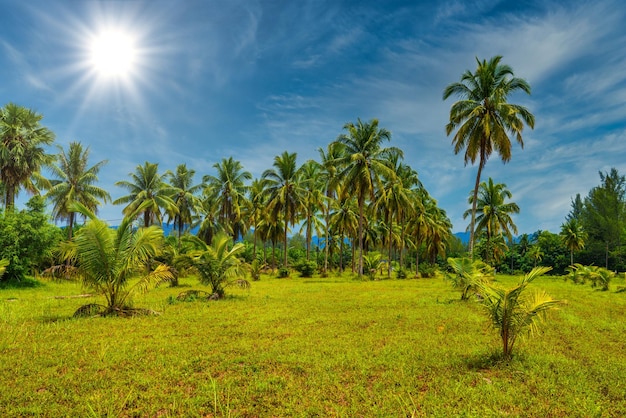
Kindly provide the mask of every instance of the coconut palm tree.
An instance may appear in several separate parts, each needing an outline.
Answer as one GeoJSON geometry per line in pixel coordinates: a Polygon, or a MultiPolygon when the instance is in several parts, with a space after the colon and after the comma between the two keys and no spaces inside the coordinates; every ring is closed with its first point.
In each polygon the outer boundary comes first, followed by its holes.
{"type": "Polygon", "coordinates": [[[535,267],[537,267],[538,262],[540,262],[543,258],[544,254],[541,248],[538,244],[533,244],[528,248],[527,253],[529,257],[533,260],[534,266],[535,267]]]}
{"type": "Polygon", "coordinates": [[[195,174],[195,170],[187,168],[186,164],[179,164],[176,169],[176,173],[171,172],[170,170],[166,171],[165,176],[168,180],[173,193],[172,198],[177,210],[169,215],[169,221],[173,220],[178,232],[179,242],[185,225],[191,226],[193,220],[193,216],[196,208],[200,203],[199,199],[197,195],[204,187],[203,183],[193,185],[193,179],[195,174]]]}
{"type": "Polygon", "coordinates": [[[248,190],[247,209],[247,217],[249,222],[253,229],[253,254],[256,259],[257,241],[260,235],[259,234],[258,228],[263,216],[263,212],[266,207],[266,203],[265,198],[266,198],[265,183],[262,179],[254,179],[251,184],[248,190]]]}
{"type": "Polygon", "coordinates": [[[336,141],[343,146],[342,155],[335,161],[342,169],[338,176],[342,179],[342,194],[356,196],[359,216],[358,236],[359,254],[358,273],[360,277],[363,273],[363,230],[365,217],[366,200],[373,201],[376,188],[382,188],[382,177],[391,178],[395,175],[387,163],[391,155],[398,154],[401,158],[403,154],[400,149],[393,147],[385,148],[381,147],[382,142],[391,140],[391,133],[383,128],[379,128],[377,119],[373,119],[369,122],[362,122],[359,118],[356,124],[348,123],[343,127],[347,132],[339,136],[336,141]]]}
{"type": "Polygon", "coordinates": [[[323,210],[325,201],[323,179],[321,173],[321,165],[313,160],[309,160],[301,166],[299,175],[301,180],[301,184],[304,191],[303,198],[304,222],[301,228],[305,229],[306,253],[306,260],[310,261],[310,253],[313,231],[319,238],[322,228],[322,222],[319,216],[321,210],[323,210]]]}
{"type": "Polygon", "coordinates": [[[105,190],[94,185],[98,180],[98,174],[102,166],[106,164],[107,160],[101,161],[88,168],[89,147],[84,148],[80,142],[70,142],[67,152],[60,146],[58,146],[59,152],[55,163],[50,166],[54,178],[50,179],[50,187],[45,196],[49,200],[53,202],[52,215],[56,220],[68,219],[68,239],[72,238],[73,229],[76,213],[70,208],[74,202],[78,202],[96,214],[98,206],[111,200],[109,193],[105,190]]]}
{"type": "Polygon", "coordinates": [[[570,265],[574,265],[573,256],[574,251],[579,251],[584,248],[587,236],[585,232],[584,232],[580,223],[575,217],[570,217],[566,222],[561,225],[560,235],[563,243],[570,251],[570,265]]]}
{"type": "Polygon", "coordinates": [[[357,208],[354,199],[349,196],[345,196],[337,202],[335,211],[330,214],[330,227],[333,235],[337,235],[339,237],[340,249],[340,271],[343,272],[343,258],[345,238],[349,237],[353,243],[358,230],[359,221],[357,208]]]}
{"type": "MultiPolygon", "coordinates": [[[[84,215],[88,220],[86,224],[64,248],[63,257],[75,267],[74,273],[78,275],[84,286],[105,297],[107,303],[104,309],[95,310],[102,315],[124,315],[134,312],[130,305],[130,299],[135,292],[147,290],[151,286],[174,279],[169,267],[161,264],[155,265],[154,261],[162,252],[164,243],[163,232],[160,227],[154,226],[134,230],[131,226],[135,218],[151,204],[145,200],[136,210],[125,217],[117,229],[113,229],[105,222],[98,219],[88,208],[76,202],[71,209],[84,215]]],[[[93,313],[93,304],[81,308],[76,312],[93,313]]]]}
{"type": "Polygon", "coordinates": [[[219,209],[217,202],[218,191],[207,184],[202,193],[202,196],[195,208],[195,213],[192,224],[193,227],[199,226],[197,236],[208,245],[211,245],[213,237],[219,233],[224,231],[223,225],[219,221],[218,217],[219,209]]]}
{"type": "Polygon", "coordinates": [[[223,225],[225,230],[236,240],[245,234],[247,227],[241,215],[241,211],[245,204],[247,189],[245,181],[252,179],[252,175],[248,171],[244,171],[241,163],[230,156],[228,159],[224,158],[221,162],[213,165],[217,172],[216,176],[208,175],[204,176],[203,181],[210,185],[216,192],[218,210],[218,221],[223,225]]]}
{"type": "Polygon", "coordinates": [[[321,175],[321,180],[324,184],[326,200],[326,204],[324,208],[325,229],[324,263],[323,271],[325,275],[328,268],[328,264],[330,245],[330,223],[331,205],[337,196],[339,188],[338,168],[335,161],[341,156],[342,148],[338,143],[333,142],[327,146],[326,152],[323,148],[317,148],[320,155],[321,175]]]}
{"type": "Polygon", "coordinates": [[[176,191],[164,181],[166,174],[158,174],[158,163],[153,163],[145,162],[143,166],[139,164],[136,168],[135,173],[129,173],[133,181],[119,181],[114,184],[128,190],[130,194],[119,198],[112,203],[115,204],[128,204],[123,210],[125,216],[135,212],[138,207],[143,207],[142,213],[145,227],[155,224],[162,225],[162,217],[161,208],[167,213],[175,214],[178,210],[174,201],[171,197],[176,191]],[[145,206],[143,202],[151,202],[145,206]]]}
{"type": "Polygon", "coordinates": [[[518,337],[526,330],[537,331],[541,320],[545,318],[547,312],[556,308],[564,302],[552,298],[543,291],[539,291],[529,294],[526,290],[528,285],[538,277],[552,269],[548,267],[535,268],[522,279],[517,286],[509,289],[503,289],[491,283],[483,282],[478,282],[477,286],[482,297],[481,301],[491,322],[498,331],[503,345],[503,357],[507,359],[511,357],[514,345],[518,337]]]}
{"type": "Polygon", "coordinates": [[[266,180],[268,201],[268,208],[273,215],[274,221],[281,217],[284,225],[284,257],[283,266],[287,268],[287,234],[290,223],[292,227],[297,222],[298,216],[304,210],[304,190],[300,181],[299,171],[296,165],[297,153],[289,153],[286,151],[282,154],[275,157],[273,166],[276,168],[267,170],[262,174],[262,178],[266,180]]]}
{"type": "MultiPolygon", "coordinates": [[[[503,233],[511,242],[513,233],[517,233],[517,228],[512,219],[510,214],[517,214],[520,210],[518,205],[513,202],[504,202],[512,197],[512,193],[506,188],[506,184],[502,183],[494,184],[492,178],[488,178],[488,182],[481,182],[479,189],[478,202],[474,204],[474,194],[470,194],[468,201],[477,212],[474,236],[483,232],[487,242],[485,247],[490,249],[492,239],[503,233]]],[[[472,214],[472,210],[467,210],[463,215],[464,219],[472,214]]],[[[487,262],[491,263],[491,256],[488,256],[487,262]]]]}
{"type": "Polygon", "coordinates": [[[221,299],[225,296],[225,287],[236,285],[243,288],[249,288],[250,284],[244,277],[246,273],[241,260],[238,256],[245,248],[244,244],[238,243],[232,245],[232,241],[230,236],[222,233],[215,236],[210,245],[206,245],[202,240],[196,238],[197,242],[201,249],[188,252],[179,256],[178,264],[193,268],[198,272],[199,280],[203,284],[211,287],[211,292],[221,299]]]}
{"type": "MultiPolygon", "coordinates": [[[[381,212],[383,220],[388,225],[387,232],[388,235],[386,239],[388,247],[388,277],[391,277],[392,244],[394,240],[392,235],[394,230],[394,222],[398,225],[400,235],[399,239],[400,243],[400,254],[404,245],[404,218],[415,213],[417,208],[413,205],[418,202],[413,195],[413,187],[418,183],[410,184],[414,181],[417,181],[417,173],[408,166],[400,162],[400,158],[396,155],[389,160],[389,165],[394,175],[390,178],[384,178],[383,183],[383,187],[377,190],[374,205],[374,211],[381,212]]],[[[400,259],[400,265],[402,269],[402,259],[400,259]]]]}
{"type": "Polygon", "coordinates": [[[510,135],[514,136],[517,142],[523,147],[522,133],[525,124],[534,129],[535,117],[525,107],[507,102],[508,96],[518,91],[530,94],[531,90],[530,85],[523,79],[515,77],[511,67],[501,63],[502,56],[495,56],[488,61],[476,59],[478,65],[474,74],[468,70],[461,76],[460,82],[452,83],[444,89],[443,100],[455,95],[461,99],[454,103],[450,110],[450,120],[446,127],[446,134],[449,135],[456,130],[452,142],[455,154],[465,150],[464,163],[479,161],[473,196],[470,226],[470,256],[473,251],[474,242],[476,207],[482,170],[493,151],[497,152],[504,163],[511,159],[511,144],[510,135]]]}
{"type": "Polygon", "coordinates": [[[0,179],[4,188],[4,203],[7,208],[13,208],[16,196],[22,186],[32,193],[39,193],[33,177],[39,174],[41,167],[51,164],[54,157],[45,152],[44,146],[52,144],[54,137],[53,132],[40,124],[43,116],[30,109],[10,103],[0,110],[0,179]]]}

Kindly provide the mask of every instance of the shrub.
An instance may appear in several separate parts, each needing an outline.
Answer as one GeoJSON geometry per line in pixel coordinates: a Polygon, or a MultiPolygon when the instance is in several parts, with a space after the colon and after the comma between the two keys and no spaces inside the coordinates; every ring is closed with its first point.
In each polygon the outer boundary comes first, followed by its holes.
{"type": "Polygon", "coordinates": [[[565,279],[570,279],[576,284],[584,284],[588,281],[591,282],[591,288],[599,287],[604,291],[608,290],[611,279],[615,277],[615,273],[602,267],[594,266],[586,266],[576,263],[567,269],[568,273],[565,279]]]}
{"type": "Polygon", "coordinates": [[[0,259],[5,259],[9,261],[2,280],[13,281],[20,281],[35,271],[48,267],[52,264],[52,251],[63,238],[61,229],[49,223],[48,216],[44,214],[43,198],[35,196],[27,204],[27,210],[18,211],[10,210],[0,215],[0,259]]]}
{"type": "Polygon", "coordinates": [[[299,272],[301,275],[301,277],[312,277],[315,272],[316,272],[317,268],[317,263],[314,261],[309,261],[303,260],[294,266],[295,270],[299,272]]]}
{"type": "Polygon", "coordinates": [[[285,267],[280,267],[278,270],[278,277],[281,278],[285,278],[289,277],[290,273],[290,272],[289,268],[285,267]]]}

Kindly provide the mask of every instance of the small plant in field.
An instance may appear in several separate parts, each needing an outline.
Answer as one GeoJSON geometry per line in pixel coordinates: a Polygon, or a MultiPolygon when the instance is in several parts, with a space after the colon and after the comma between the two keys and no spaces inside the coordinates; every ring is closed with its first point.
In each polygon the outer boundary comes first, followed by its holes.
{"type": "Polygon", "coordinates": [[[405,269],[401,268],[397,270],[396,274],[396,278],[399,279],[406,279],[407,277],[407,273],[405,269]]]}
{"type": "Polygon", "coordinates": [[[383,259],[383,255],[378,252],[371,252],[363,256],[363,272],[367,275],[370,280],[374,280],[377,271],[385,268],[386,263],[383,259]]]}
{"type": "Polygon", "coordinates": [[[261,274],[265,268],[267,266],[258,259],[254,259],[251,263],[249,269],[250,275],[253,281],[257,281],[260,280],[261,274]]]}
{"type": "Polygon", "coordinates": [[[211,294],[216,294],[219,298],[223,298],[225,294],[225,287],[235,285],[244,288],[249,288],[250,284],[246,279],[242,278],[245,274],[244,264],[238,256],[245,248],[243,244],[239,243],[232,245],[230,237],[224,234],[219,234],[214,237],[210,246],[209,246],[198,240],[198,244],[202,246],[202,249],[190,251],[188,253],[180,255],[177,260],[180,265],[195,269],[199,276],[200,282],[204,285],[211,286],[211,294]]]}
{"type": "Polygon", "coordinates": [[[615,278],[615,273],[602,267],[594,266],[585,266],[579,263],[575,263],[567,269],[568,273],[566,278],[571,280],[576,284],[584,284],[589,281],[592,288],[600,287],[600,289],[604,291],[608,290],[611,279],[615,278]]]}
{"type": "Polygon", "coordinates": [[[492,281],[494,277],[494,271],[492,267],[479,260],[472,260],[468,258],[448,258],[448,266],[452,269],[453,273],[446,273],[446,278],[452,282],[453,286],[461,291],[461,300],[468,300],[472,293],[476,292],[479,284],[492,281]]]}
{"type": "Polygon", "coordinates": [[[503,348],[503,357],[507,359],[511,357],[513,347],[518,337],[525,331],[534,332],[538,331],[540,322],[544,319],[546,312],[565,302],[554,299],[541,290],[531,293],[526,291],[527,286],[538,277],[549,271],[551,267],[536,267],[524,277],[517,286],[509,289],[504,289],[485,281],[479,281],[476,285],[482,296],[482,303],[488,316],[494,326],[498,331],[502,340],[503,348]]]}
{"type": "Polygon", "coordinates": [[[280,267],[278,270],[278,277],[281,278],[288,278],[290,274],[290,271],[288,267],[280,267]]]}
{"type": "Polygon", "coordinates": [[[96,218],[90,210],[76,203],[76,210],[89,219],[85,226],[79,230],[69,243],[63,247],[63,259],[69,261],[68,272],[79,277],[84,286],[105,297],[107,302],[106,306],[90,304],[77,310],[77,316],[98,314],[103,315],[119,315],[124,316],[148,312],[130,307],[130,299],[136,291],[146,291],[149,287],[173,279],[172,273],[166,265],[154,263],[154,259],[161,254],[163,243],[163,230],[155,226],[133,230],[132,223],[139,211],[146,208],[142,204],[136,212],[124,218],[117,230],[111,229],[107,223],[96,218]]]}
{"type": "Polygon", "coordinates": [[[317,263],[314,261],[310,261],[302,260],[302,261],[296,264],[294,268],[300,273],[301,277],[311,278],[317,269],[317,263]]]}

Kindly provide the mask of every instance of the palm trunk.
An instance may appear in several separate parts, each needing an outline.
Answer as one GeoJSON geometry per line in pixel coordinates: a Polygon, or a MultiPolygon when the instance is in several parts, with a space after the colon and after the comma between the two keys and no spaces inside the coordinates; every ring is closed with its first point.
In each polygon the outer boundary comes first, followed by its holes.
{"type": "Polygon", "coordinates": [[[391,276],[391,274],[392,266],[391,268],[392,254],[392,222],[390,222],[389,229],[389,234],[388,253],[388,278],[392,277],[391,276]]]}
{"type": "Polygon", "coordinates": [[[355,267],[356,261],[356,245],[357,239],[355,238],[351,240],[352,244],[351,246],[352,248],[352,255],[351,260],[352,258],[351,267],[352,273],[355,273],[356,271],[356,265],[355,267]]]}
{"type": "Polygon", "coordinates": [[[284,263],[283,267],[287,268],[287,253],[288,255],[287,249],[287,245],[288,217],[288,207],[289,206],[285,205],[284,222],[284,263]]]}
{"type": "Polygon", "coordinates": [[[306,242],[306,260],[310,262],[310,248],[312,239],[311,234],[311,217],[309,213],[307,216],[307,221],[306,242]]]}
{"type": "Polygon", "coordinates": [[[400,221],[401,235],[401,240],[399,252],[399,257],[400,269],[402,270],[404,266],[403,263],[403,253],[405,241],[405,230],[403,222],[403,216],[400,216],[399,223],[400,221]]]}
{"type": "Polygon", "coordinates": [[[471,215],[470,230],[470,240],[469,247],[470,259],[474,260],[473,259],[473,255],[475,234],[475,221],[477,202],[478,189],[479,189],[481,174],[485,163],[482,152],[481,152],[479,165],[473,194],[473,198],[471,215]]]}
{"type": "Polygon", "coordinates": [[[344,240],[345,238],[343,233],[341,233],[340,236],[341,241],[340,244],[340,253],[339,257],[340,265],[340,272],[343,273],[344,269],[343,262],[344,242],[344,240]]]}
{"type": "Polygon", "coordinates": [[[327,205],[325,217],[325,228],[326,226],[325,233],[325,254],[324,269],[324,273],[327,273],[328,266],[329,250],[329,225],[330,219],[329,221],[330,205],[330,196],[327,203],[327,205]]]}
{"type": "Polygon", "coordinates": [[[359,220],[358,231],[359,253],[358,274],[360,278],[363,273],[363,214],[364,198],[360,195],[358,205],[359,203],[359,220]]]}
{"type": "Polygon", "coordinates": [[[71,240],[73,235],[73,229],[75,214],[75,212],[71,212],[69,213],[68,226],[68,240],[71,240]]]}

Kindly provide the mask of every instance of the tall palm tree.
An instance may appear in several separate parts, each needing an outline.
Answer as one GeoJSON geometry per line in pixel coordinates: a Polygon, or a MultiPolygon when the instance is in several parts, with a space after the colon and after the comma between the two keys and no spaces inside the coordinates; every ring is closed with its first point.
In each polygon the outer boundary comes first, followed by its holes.
{"type": "Polygon", "coordinates": [[[457,129],[452,141],[456,155],[465,148],[464,163],[479,161],[474,190],[470,226],[470,257],[473,251],[475,228],[476,205],[482,170],[493,151],[497,152],[504,163],[511,159],[511,141],[509,135],[513,135],[518,143],[523,147],[522,132],[525,124],[534,129],[535,117],[525,107],[507,102],[508,96],[520,90],[530,95],[531,87],[524,79],[515,77],[511,67],[501,63],[502,56],[495,56],[488,61],[476,59],[478,65],[474,74],[468,70],[461,76],[460,82],[452,83],[444,89],[443,100],[455,95],[461,99],[454,103],[450,110],[450,120],[446,127],[446,134],[449,135],[457,129]]]}
{"type": "Polygon", "coordinates": [[[363,273],[363,230],[365,215],[365,206],[367,198],[373,202],[375,188],[382,188],[382,182],[381,175],[391,179],[395,174],[387,163],[391,154],[404,155],[400,149],[393,147],[385,148],[381,147],[382,142],[391,140],[391,133],[383,128],[378,128],[378,119],[373,119],[369,122],[362,122],[359,118],[356,124],[348,123],[343,127],[347,132],[339,136],[336,141],[344,147],[342,155],[335,161],[342,169],[338,176],[342,179],[342,194],[347,195],[356,195],[359,215],[358,239],[359,247],[359,256],[358,273],[361,277],[363,273]]]}
{"type": "Polygon", "coordinates": [[[130,194],[119,198],[112,203],[115,204],[128,204],[123,210],[124,215],[128,215],[136,212],[137,207],[143,207],[142,211],[145,227],[155,224],[161,225],[162,221],[162,217],[161,208],[167,213],[176,213],[178,210],[174,201],[171,197],[175,191],[164,181],[166,174],[158,174],[158,164],[146,162],[143,166],[139,164],[136,168],[135,173],[129,173],[133,181],[119,181],[114,184],[128,190],[130,194]],[[144,202],[151,202],[147,205],[143,205],[144,202]]]}
{"type": "Polygon", "coordinates": [[[263,213],[266,206],[266,200],[265,182],[261,179],[254,179],[251,184],[248,190],[249,195],[247,201],[248,203],[247,208],[247,217],[253,229],[253,254],[256,259],[257,241],[260,235],[258,229],[259,225],[263,218],[263,213]]]}
{"type": "MultiPolygon", "coordinates": [[[[389,165],[394,175],[390,178],[384,178],[383,183],[383,187],[377,190],[376,199],[374,203],[375,211],[381,212],[384,220],[388,227],[387,232],[388,235],[386,239],[388,247],[388,277],[391,276],[392,245],[393,241],[392,235],[394,230],[394,221],[399,226],[401,246],[403,246],[404,236],[404,220],[406,216],[414,213],[416,208],[413,206],[416,201],[413,197],[413,192],[412,187],[416,184],[411,184],[412,181],[417,181],[417,173],[408,166],[402,163],[396,154],[389,161],[389,165]]],[[[400,263],[402,269],[402,259],[400,263]]]]}
{"type": "Polygon", "coordinates": [[[46,153],[44,149],[44,145],[50,145],[54,140],[54,133],[40,124],[43,116],[30,109],[10,103],[0,110],[0,180],[4,187],[4,202],[7,208],[13,207],[19,190],[23,185],[28,191],[35,193],[39,192],[32,177],[38,175],[41,167],[51,164],[53,160],[53,156],[46,153]]]}
{"type": "Polygon", "coordinates": [[[354,199],[349,196],[345,196],[339,200],[336,205],[336,209],[330,216],[330,227],[333,235],[338,235],[340,244],[340,270],[342,273],[344,268],[343,263],[344,242],[346,237],[350,238],[353,243],[358,230],[358,210],[356,207],[354,199]]]}
{"type": "Polygon", "coordinates": [[[246,197],[247,188],[245,181],[252,179],[252,175],[248,171],[244,171],[241,163],[230,156],[228,159],[224,158],[221,162],[213,165],[217,172],[216,176],[208,175],[204,176],[203,181],[207,183],[217,191],[218,218],[219,222],[223,225],[225,230],[236,240],[241,236],[246,233],[246,226],[242,218],[241,213],[246,197]]]}
{"type": "Polygon", "coordinates": [[[574,265],[573,256],[574,251],[578,251],[584,248],[587,235],[582,228],[582,226],[576,217],[569,217],[566,222],[561,225],[560,235],[563,243],[570,251],[570,265],[574,265]]]}
{"type": "Polygon", "coordinates": [[[322,226],[319,216],[321,210],[323,210],[325,201],[323,178],[321,174],[321,165],[312,159],[303,164],[300,170],[301,185],[304,191],[303,198],[304,220],[303,227],[305,230],[306,252],[306,260],[310,261],[310,253],[313,230],[319,238],[321,232],[322,226]]]}
{"type": "Polygon", "coordinates": [[[98,181],[98,174],[102,166],[106,164],[107,160],[101,161],[88,168],[89,147],[84,148],[80,142],[70,142],[67,152],[60,146],[58,146],[59,152],[56,163],[50,166],[54,178],[50,179],[50,187],[45,197],[53,202],[52,215],[57,220],[68,219],[68,239],[72,238],[73,229],[76,213],[72,208],[73,202],[78,202],[94,213],[97,213],[97,208],[101,203],[105,203],[111,200],[109,193],[105,190],[93,184],[98,181]]]}
{"type": "Polygon", "coordinates": [[[174,220],[174,224],[177,228],[179,241],[185,225],[191,225],[193,221],[193,215],[197,206],[200,203],[197,195],[202,189],[204,185],[203,183],[193,185],[193,179],[195,174],[195,170],[187,168],[186,164],[179,164],[176,169],[176,174],[169,170],[165,172],[165,177],[169,179],[169,184],[173,193],[172,197],[177,210],[170,214],[170,220],[174,220]]]}
{"type": "Polygon", "coordinates": [[[495,237],[503,233],[511,242],[513,233],[517,233],[517,228],[512,219],[510,214],[517,214],[520,210],[519,206],[513,202],[504,202],[512,197],[512,193],[506,188],[506,184],[502,183],[494,183],[492,178],[488,178],[488,182],[481,182],[477,198],[477,202],[474,202],[474,194],[470,194],[468,201],[472,206],[472,210],[467,210],[463,215],[464,219],[471,215],[473,209],[479,213],[475,220],[476,221],[474,234],[482,232],[485,233],[487,248],[489,248],[491,240],[495,237]]]}
{"type": "Polygon", "coordinates": [[[339,188],[338,168],[335,162],[340,156],[343,148],[337,143],[333,142],[327,146],[327,150],[317,148],[320,155],[321,175],[324,185],[326,200],[326,206],[324,207],[325,229],[324,265],[323,272],[326,273],[328,268],[328,262],[330,246],[329,244],[330,240],[329,232],[330,230],[330,215],[332,202],[336,199],[339,188]]]}
{"type": "Polygon", "coordinates": [[[198,226],[199,227],[197,236],[208,245],[211,245],[213,237],[219,233],[224,231],[224,227],[219,221],[218,216],[219,210],[217,200],[218,191],[209,185],[206,185],[202,193],[202,196],[196,206],[192,226],[198,226]]]}
{"type": "Polygon", "coordinates": [[[262,178],[266,180],[268,199],[268,207],[276,219],[281,217],[284,224],[284,259],[283,266],[287,268],[287,233],[289,228],[289,224],[295,225],[298,215],[303,211],[304,201],[304,191],[300,183],[299,172],[296,165],[296,153],[288,153],[286,150],[283,154],[276,156],[273,165],[276,168],[267,170],[262,174],[262,178]]]}

